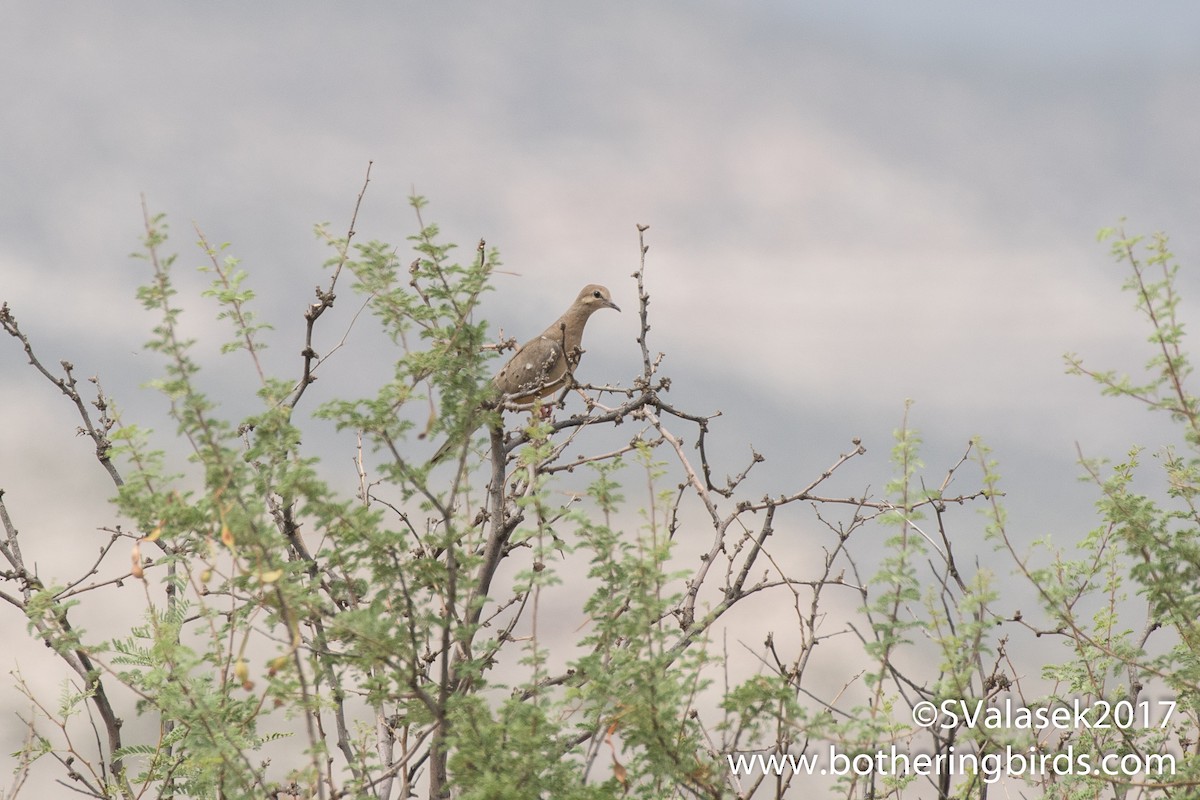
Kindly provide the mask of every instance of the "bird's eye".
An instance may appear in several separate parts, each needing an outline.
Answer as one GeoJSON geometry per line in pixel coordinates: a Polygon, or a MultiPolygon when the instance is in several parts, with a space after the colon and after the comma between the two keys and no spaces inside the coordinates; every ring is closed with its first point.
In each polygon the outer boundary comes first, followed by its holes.
{"type": "Polygon", "coordinates": [[[601,291],[597,290],[593,292],[593,297],[597,299],[601,299],[601,291]]]}

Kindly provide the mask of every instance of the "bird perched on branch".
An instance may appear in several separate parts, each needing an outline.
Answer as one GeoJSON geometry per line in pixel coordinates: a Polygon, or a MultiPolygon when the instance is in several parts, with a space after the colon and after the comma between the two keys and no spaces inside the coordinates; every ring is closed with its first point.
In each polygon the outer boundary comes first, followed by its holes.
{"type": "MultiPolygon", "coordinates": [[[[612,300],[609,290],[602,285],[590,284],[582,289],[573,303],[563,315],[538,336],[524,343],[492,379],[496,400],[517,403],[533,403],[552,394],[566,384],[580,360],[583,330],[590,316],[600,308],[611,308],[619,312],[619,307],[612,300]]],[[[441,461],[451,452],[456,440],[452,437],[441,446],[433,458],[433,464],[441,461]]]]}

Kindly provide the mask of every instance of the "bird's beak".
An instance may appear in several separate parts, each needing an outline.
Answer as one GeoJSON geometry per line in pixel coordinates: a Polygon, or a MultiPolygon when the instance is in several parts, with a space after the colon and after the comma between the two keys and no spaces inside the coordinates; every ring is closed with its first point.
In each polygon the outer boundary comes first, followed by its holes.
{"type": "Polygon", "coordinates": [[[621,311],[618,305],[614,302],[608,299],[606,302],[607,307],[609,307],[619,312],[621,311]]]}

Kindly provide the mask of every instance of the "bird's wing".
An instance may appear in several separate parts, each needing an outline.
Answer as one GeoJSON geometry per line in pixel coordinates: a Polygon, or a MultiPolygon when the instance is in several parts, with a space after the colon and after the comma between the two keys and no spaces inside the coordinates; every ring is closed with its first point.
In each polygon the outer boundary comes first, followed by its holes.
{"type": "Polygon", "coordinates": [[[525,400],[549,395],[562,385],[567,373],[567,360],[561,343],[544,334],[525,344],[495,376],[494,383],[501,393],[511,400],[525,400]]]}

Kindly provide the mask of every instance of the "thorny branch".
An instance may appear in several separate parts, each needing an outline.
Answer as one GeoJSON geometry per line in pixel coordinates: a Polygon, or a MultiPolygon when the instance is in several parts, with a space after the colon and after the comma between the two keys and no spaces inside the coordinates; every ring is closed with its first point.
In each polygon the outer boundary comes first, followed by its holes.
{"type": "Polygon", "coordinates": [[[358,195],[345,238],[338,245],[339,259],[335,266],[327,287],[323,289],[318,285],[315,290],[316,300],[305,309],[304,318],[306,322],[304,347],[300,350],[304,360],[302,375],[287,403],[288,407],[295,408],[308,386],[316,381],[315,369],[319,361],[319,356],[313,345],[313,336],[316,323],[326,310],[332,307],[336,298],[335,289],[342,270],[350,257],[352,239],[356,234],[357,217],[370,180],[370,174],[373,161],[369,161],[362,187],[358,195]]]}
{"type": "Polygon", "coordinates": [[[6,301],[0,305],[0,328],[20,342],[30,364],[47,380],[59,389],[74,405],[82,422],[79,432],[88,436],[95,443],[95,456],[117,487],[123,486],[124,481],[110,457],[112,445],[108,435],[115,423],[108,413],[108,401],[96,377],[88,378],[96,387],[96,397],[91,404],[99,411],[99,419],[94,421],[86,403],[79,393],[72,362],[64,360],[60,362],[63,372],[62,377],[53,374],[37,357],[27,336],[21,330],[6,301]]]}
{"type": "MultiPolygon", "coordinates": [[[[123,723],[110,702],[107,691],[86,650],[73,645],[76,639],[69,621],[64,595],[60,593],[53,602],[54,611],[31,621],[39,637],[59,654],[65,663],[78,675],[86,689],[105,729],[109,759],[104,774],[107,779],[115,779],[122,784],[127,796],[131,796],[132,789],[124,779],[123,761],[113,755],[122,747],[121,727],[123,723]]],[[[108,435],[115,423],[108,413],[108,402],[97,378],[88,379],[96,386],[96,399],[91,402],[100,414],[95,421],[78,390],[73,364],[65,360],[60,362],[63,372],[61,377],[50,372],[37,357],[27,336],[21,330],[7,303],[0,305],[0,328],[20,342],[30,364],[73,403],[82,421],[80,432],[90,437],[95,445],[95,456],[117,488],[125,484],[111,457],[112,445],[108,435]]],[[[17,529],[10,516],[0,487],[0,522],[3,526],[4,540],[0,550],[9,567],[3,573],[4,580],[16,580],[20,595],[0,594],[10,604],[26,612],[35,594],[45,590],[39,577],[27,566],[19,544],[17,529]]],[[[101,559],[111,545],[101,551],[101,559]]],[[[95,565],[87,574],[95,574],[95,565]]]]}

